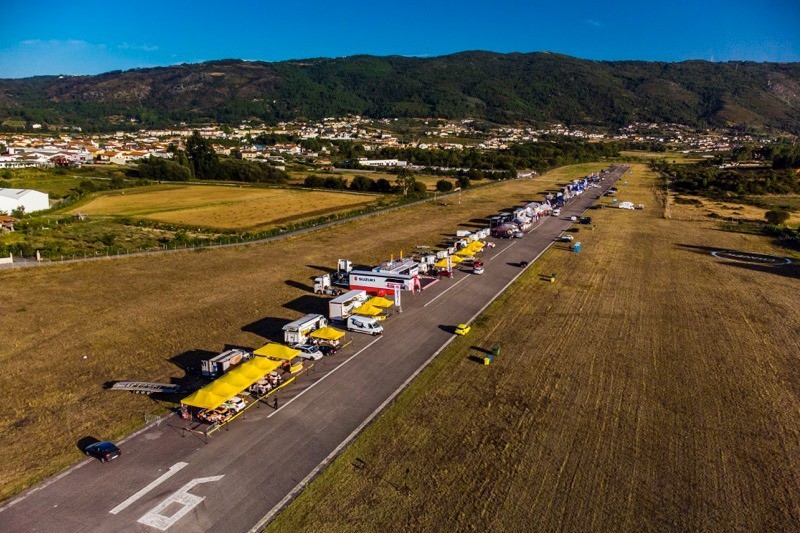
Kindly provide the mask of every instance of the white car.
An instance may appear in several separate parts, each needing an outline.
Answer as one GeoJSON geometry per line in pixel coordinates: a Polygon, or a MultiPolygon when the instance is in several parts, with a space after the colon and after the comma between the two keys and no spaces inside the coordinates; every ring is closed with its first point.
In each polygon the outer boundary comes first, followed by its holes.
{"type": "Polygon", "coordinates": [[[570,234],[564,234],[566,235],[561,235],[559,239],[562,242],[570,242],[574,240],[574,236],[570,234]]]}
{"type": "Polygon", "coordinates": [[[309,344],[299,344],[294,346],[294,348],[301,351],[298,357],[309,360],[319,361],[323,358],[323,354],[316,346],[309,344]]]}
{"type": "Polygon", "coordinates": [[[237,396],[231,398],[222,404],[222,406],[227,408],[232,411],[237,413],[243,410],[247,405],[245,400],[237,396]]]}

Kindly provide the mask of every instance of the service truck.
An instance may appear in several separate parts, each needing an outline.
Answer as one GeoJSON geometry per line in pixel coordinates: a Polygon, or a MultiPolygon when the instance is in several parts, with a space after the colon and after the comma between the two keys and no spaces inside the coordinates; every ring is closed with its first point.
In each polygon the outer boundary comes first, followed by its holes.
{"type": "Polygon", "coordinates": [[[329,318],[331,321],[344,322],[351,315],[352,311],[361,306],[369,297],[365,290],[352,290],[329,301],[329,318]]]}

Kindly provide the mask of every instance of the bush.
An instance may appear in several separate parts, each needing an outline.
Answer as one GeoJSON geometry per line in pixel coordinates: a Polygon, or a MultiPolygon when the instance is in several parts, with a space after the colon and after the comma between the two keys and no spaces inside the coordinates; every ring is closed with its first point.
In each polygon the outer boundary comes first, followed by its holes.
{"type": "Polygon", "coordinates": [[[424,196],[427,192],[427,187],[425,183],[420,181],[414,181],[410,192],[415,195],[424,196]]]}
{"type": "Polygon", "coordinates": [[[192,177],[189,169],[173,161],[167,159],[156,157],[142,158],[137,165],[138,174],[139,178],[163,181],[188,181],[192,177]]]}
{"type": "Polygon", "coordinates": [[[381,178],[376,181],[375,186],[375,190],[378,192],[388,193],[392,191],[392,186],[388,179],[381,178]]]}
{"type": "Polygon", "coordinates": [[[436,186],[437,191],[442,192],[447,192],[452,190],[453,189],[453,185],[451,181],[442,179],[444,180],[441,180],[437,181],[436,186]]]}
{"type": "Polygon", "coordinates": [[[787,222],[790,217],[790,213],[784,209],[778,208],[773,208],[765,213],[765,218],[767,222],[773,225],[778,226],[782,225],[787,222]]]}
{"type": "Polygon", "coordinates": [[[355,176],[351,181],[349,188],[354,191],[370,191],[375,190],[376,185],[375,180],[365,176],[355,176]]]}

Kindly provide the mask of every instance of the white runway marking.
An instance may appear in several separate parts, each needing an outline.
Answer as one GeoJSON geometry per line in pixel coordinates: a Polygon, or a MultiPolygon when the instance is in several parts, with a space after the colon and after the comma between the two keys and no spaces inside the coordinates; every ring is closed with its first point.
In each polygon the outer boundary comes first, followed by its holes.
{"type": "Polygon", "coordinates": [[[431,304],[456,286],[460,283],[470,278],[468,277],[470,276],[466,276],[460,280],[430,300],[430,301],[423,305],[423,307],[426,307],[431,304]]]}
{"type": "Polygon", "coordinates": [[[149,484],[128,498],[110,511],[111,514],[117,514],[145,495],[148,492],[165,481],[169,478],[188,465],[188,463],[183,462],[179,462],[174,465],[166,472],[149,484]]]}
{"type": "Polygon", "coordinates": [[[487,260],[491,261],[497,257],[505,251],[516,244],[518,242],[514,241],[516,242],[513,242],[503,249],[496,254],[492,257],[487,260]]]}
{"type": "Polygon", "coordinates": [[[225,476],[224,475],[212,476],[214,477],[198,478],[194,479],[169,496],[139,519],[138,522],[163,531],[168,529],[203,501],[205,498],[187,492],[196,485],[217,481],[225,476]],[[168,516],[160,513],[174,503],[182,507],[168,516]]]}
{"type": "MultiPolygon", "coordinates": [[[[378,337],[366,346],[340,364],[321,378],[287,402],[281,409],[285,408],[293,402],[303,396],[307,392],[326,379],[353,359],[367,349],[380,340],[383,337],[378,337]]],[[[266,417],[269,418],[279,413],[280,409],[278,409],[266,417]]]]}

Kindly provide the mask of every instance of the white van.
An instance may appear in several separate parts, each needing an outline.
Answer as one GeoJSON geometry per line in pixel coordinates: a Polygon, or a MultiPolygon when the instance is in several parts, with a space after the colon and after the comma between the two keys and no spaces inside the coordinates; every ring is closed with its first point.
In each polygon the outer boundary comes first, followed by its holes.
{"type": "Polygon", "coordinates": [[[383,329],[376,319],[368,317],[355,316],[351,315],[347,320],[347,330],[374,335],[382,334],[383,329]]]}

